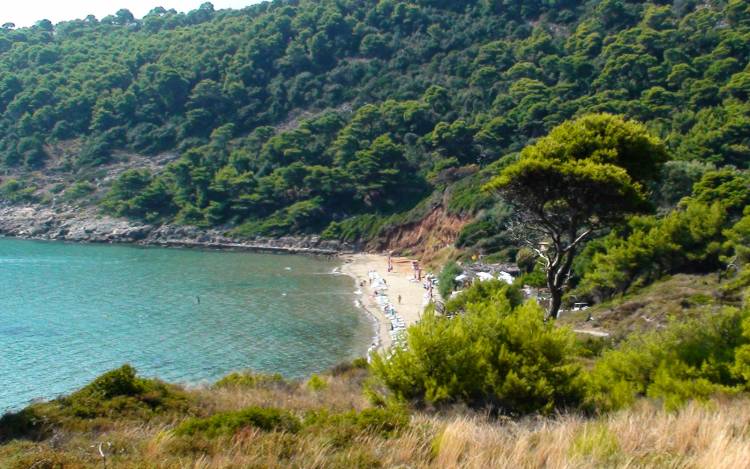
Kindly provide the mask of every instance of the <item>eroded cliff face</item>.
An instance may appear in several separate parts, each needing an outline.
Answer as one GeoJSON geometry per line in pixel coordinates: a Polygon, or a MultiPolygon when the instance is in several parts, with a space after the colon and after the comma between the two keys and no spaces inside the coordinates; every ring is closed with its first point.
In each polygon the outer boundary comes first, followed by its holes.
{"type": "Polygon", "coordinates": [[[387,250],[392,250],[397,254],[406,254],[420,258],[424,261],[434,258],[440,251],[453,245],[463,227],[472,220],[472,216],[461,216],[448,213],[443,205],[436,206],[424,217],[420,221],[386,228],[384,235],[372,243],[369,248],[382,251],[387,250]]]}

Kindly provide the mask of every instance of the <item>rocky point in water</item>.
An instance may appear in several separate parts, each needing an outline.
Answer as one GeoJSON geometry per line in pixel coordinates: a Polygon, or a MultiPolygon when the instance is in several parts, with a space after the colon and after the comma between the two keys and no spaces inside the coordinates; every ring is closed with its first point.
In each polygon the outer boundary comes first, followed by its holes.
{"type": "Polygon", "coordinates": [[[129,243],[164,246],[251,250],[256,251],[301,253],[330,255],[356,251],[355,246],[335,240],[324,240],[318,236],[240,239],[229,236],[223,231],[216,229],[203,229],[192,226],[147,224],[136,221],[98,214],[96,209],[65,206],[55,208],[38,205],[28,205],[24,206],[8,205],[0,208],[0,235],[26,239],[53,240],[98,243],[129,243]]]}

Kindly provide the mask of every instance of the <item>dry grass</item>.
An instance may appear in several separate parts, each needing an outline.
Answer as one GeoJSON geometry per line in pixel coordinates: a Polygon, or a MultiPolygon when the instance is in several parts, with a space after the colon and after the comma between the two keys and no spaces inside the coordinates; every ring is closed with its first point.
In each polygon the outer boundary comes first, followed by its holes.
{"type": "Polygon", "coordinates": [[[240,387],[231,387],[219,389],[200,389],[195,391],[203,408],[209,409],[210,413],[238,410],[253,406],[285,408],[297,412],[303,412],[316,409],[325,408],[333,411],[360,410],[369,406],[368,402],[362,392],[361,383],[361,377],[347,375],[342,377],[326,376],[322,377],[326,383],[325,389],[320,392],[309,392],[303,383],[296,385],[285,383],[274,385],[257,387],[250,390],[240,387]]]}
{"type": "Polygon", "coordinates": [[[647,287],[627,295],[579,312],[564,312],[558,323],[570,326],[574,329],[591,329],[609,331],[615,338],[621,338],[633,333],[665,327],[671,318],[687,318],[700,317],[719,310],[725,304],[739,305],[740,297],[726,297],[720,294],[719,283],[716,274],[702,275],[679,274],[657,282],[647,287]],[[590,313],[594,319],[593,323],[586,321],[590,313]]]}
{"type": "Polygon", "coordinates": [[[578,416],[564,416],[554,420],[532,421],[499,425],[478,418],[458,418],[446,424],[439,441],[439,450],[432,467],[449,468],[591,468],[608,467],[631,468],[750,468],[750,407],[747,399],[728,402],[714,402],[708,405],[691,404],[676,413],[668,413],[644,403],[637,408],[596,419],[588,419],[578,416]]]}
{"type": "MultiPolygon", "coordinates": [[[[652,468],[750,468],[750,400],[745,398],[690,405],[675,413],[667,413],[653,403],[643,402],[631,410],[595,418],[578,415],[563,415],[552,418],[498,419],[460,409],[441,415],[422,412],[413,413],[408,426],[396,434],[386,435],[376,431],[354,432],[347,428],[309,426],[296,433],[245,428],[234,434],[213,438],[180,436],[173,430],[185,416],[171,415],[149,421],[114,419],[107,425],[90,430],[60,429],[44,442],[16,440],[0,445],[0,467],[9,469],[48,468],[86,468],[103,467],[97,446],[102,443],[109,468],[201,469],[248,468],[483,468],[652,468]]],[[[302,418],[310,411],[326,409],[330,412],[359,411],[370,406],[362,395],[362,382],[366,374],[365,370],[351,370],[337,376],[327,375],[325,389],[314,391],[303,383],[284,383],[265,386],[191,390],[201,416],[259,405],[287,409],[302,418]]]]}

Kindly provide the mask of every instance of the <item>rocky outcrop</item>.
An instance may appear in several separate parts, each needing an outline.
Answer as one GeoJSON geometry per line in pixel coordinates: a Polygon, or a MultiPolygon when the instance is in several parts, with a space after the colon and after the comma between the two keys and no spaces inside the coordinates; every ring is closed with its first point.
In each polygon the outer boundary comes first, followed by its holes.
{"type": "Polygon", "coordinates": [[[37,205],[21,206],[8,205],[0,207],[0,235],[16,238],[96,243],[125,243],[174,247],[193,247],[198,248],[243,250],[265,252],[279,252],[324,255],[354,252],[353,246],[333,240],[324,240],[317,236],[243,239],[234,238],[217,229],[202,229],[190,226],[144,224],[136,221],[101,215],[94,209],[69,206],[50,207],[37,205]]]}

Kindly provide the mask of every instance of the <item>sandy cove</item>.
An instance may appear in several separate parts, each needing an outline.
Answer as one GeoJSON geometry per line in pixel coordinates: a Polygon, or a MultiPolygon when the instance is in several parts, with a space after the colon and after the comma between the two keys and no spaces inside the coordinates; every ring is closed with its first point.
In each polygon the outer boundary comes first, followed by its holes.
{"type": "Polygon", "coordinates": [[[316,236],[244,240],[233,239],[219,230],[203,229],[187,226],[164,225],[154,226],[131,220],[102,216],[94,207],[84,208],[69,206],[48,207],[39,205],[14,205],[0,204],[0,237],[91,243],[113,243],[178,247],[241,250],[297,254],[338,255],[343,261],[342,272],[356,279],[357,288],[363,292],[359,299],[363,307],[378,321],[378,350],[385,350],[391,346],[390,328],[391,322],[375,301],[374,292],[368,281],[370,271],[374,271],[387,281],[387,296],[407,327],[417,323],[426,304],[425,290],[420,282],[413,281],[411,258],[392,258],[393,272],[387,272],[387,256],[374,254],[351,254],[357,248],[349,244],[331,240],[324,240],[316,236]],[[397,302],[400,294],[402,303],[397,302]],[[364,280],[364,288],[359,286],[364,280]]]}
{"type": "Polygon", "coordinates": [[[391,272],[387,272],[387,259],[386,255],[368,254],[363,253],[342,256],[343,261],[342,272],[352,277],[356,280],[357,287],[362,293],[359,299],[364,307],[377,321],[379,343],[376,350],[380,351],[388,349],[391,345],[390,328],[392,324],[375,301],[374,292],[368,281],[370,271],[374,271],[387,281],[387,296],[399,315],[408,327],[416,323],[420,319],[427,302],[425,298],[426,291],[421,282],[413,281],[412,259],[402,258],[392,258],[393,269],[391,272]],[[400,294],[402,303],[397,302],[400,294]],[[364,283],[363,287],[359,286],[364,283]]]}

